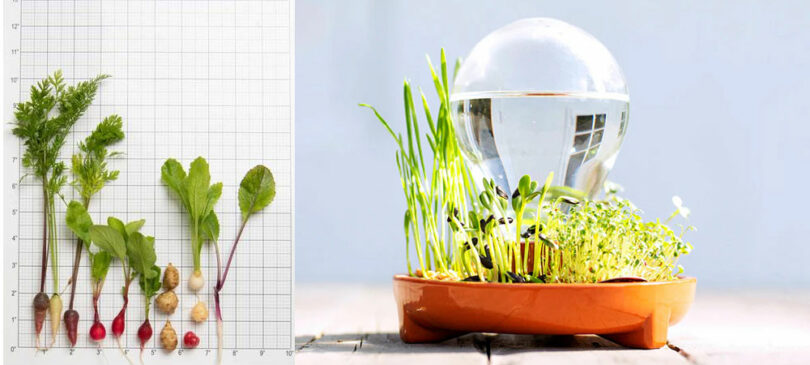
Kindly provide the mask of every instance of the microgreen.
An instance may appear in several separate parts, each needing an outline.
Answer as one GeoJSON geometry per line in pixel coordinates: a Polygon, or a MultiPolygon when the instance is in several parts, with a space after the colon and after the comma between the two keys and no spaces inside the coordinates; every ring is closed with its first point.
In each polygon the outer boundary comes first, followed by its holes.
{"type": "Polygon", "coordinates": [[[23,167],[30,169],[41,185],[43,193],[43,226],[40,289],[34,299],[36,340],[39,348],[39,337],[45,317],[46,303],[51,307],[52,335],[52,343],[58,330],[61,317],[61,300],[59,296],[58,244],[55,214],[55,198],[68,180],[64,175],[65,163],[58,160],[60,152],[71,129],[91,104],[100,83],[108,75],[100,75],[93,79],[67,86],[60,70],[31,86],[29,101],[18,103],[14,112],[15,122],[12,133],[23,140],[25,151],[21,159],[23,167]],[[44,289],[48,258],[50,252],[52,269],[53,295],[49,301],[44,289]]]}
{"type": "Polygon", "coordinates": [[[222,192],[222,183],[209,184],[211,179],[208,164],[204,158],[198,157],[191,164],[187,175],[180,163],[174,159],[167,159],[161,169],[162,181],[173,191],[177,194],[190,217],[191,239],[194,271],[189,280],[189,287],[195,292],[202,288],[203,282],[200,257],[202,246],[205,241],[217,241],[219,232],[219,224],[216,214],[213,209],[222,192]]]}
{"type": "Polygon", "coordinates": [[[262,165],[257,165],[246,173],[240,183],[238,194],[238,199],[241,216],[241,223],[230,251],[228,259],[223,272],[221,265],[219,243],[214,241],[217,259],[217,280],[214,290],[215,308],[217,323],[218,351],[217,362],[221,363],[223,320],[220,303],[220,293],[224,285],[240,239],[250,217],[262,210],[272,203],[276,193],[275,179],[270,169],[262,165]]]}
{"type": "MultiPolygon", "coordinates": [[[[550,173],[543,184],[524,175],[514,192],[506,192],[490,178],[475,184],[459,147],[450,113],[449,84],[445,53],[442,49],[440,77],[428,59],[431,74],[440,103],[439,112],[433,116],[423,93],[421,102],[430,132],[421,134],[409,82],[404,83],[405,136],[395,131],[376,109],[365,104],[393,138],[397,146],[396,163],[407,206],[403,219],[408,275],[437,279],[525,283],[566,282],[596,282],[623,276],[637,276],[649,280],[670,280],[683,270],[676,262],[678,257],[689,252],[692,246],[681,239],[690,226],[677,235],[664,223],[643,221],[637,208],[628,201],[615,196],[622,188],[612,183],[606,184],[606,200],[589,200],[585,193],[569,187],[552,185],[555,176],[550,173]],[[415,249],[420,268],[413,272],[410,260],[411,242],[415,249]],[[430,148],[430,154],[422,152],[423,139],[430,148]],[[425,156],[432,156],[432,163],[425,164],[425,156]]],[[[689,211],[677,197],[673,202],[677,207],[670,220],[678,215],[688,216],[689,211]]]]}

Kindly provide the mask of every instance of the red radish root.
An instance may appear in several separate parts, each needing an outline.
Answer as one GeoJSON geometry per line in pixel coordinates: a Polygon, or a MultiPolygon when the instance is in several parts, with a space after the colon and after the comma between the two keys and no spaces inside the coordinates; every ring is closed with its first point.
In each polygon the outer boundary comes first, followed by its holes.
{"type": "Polygon", "coordinates": [[[140,340],[140,360],[143,365],[143,353],[145,346],[146,342],[150,340],[153,334],[152,328],[148,318],[147,318],[139,328],[137,333],[140,340]]]}
{"type": "Polygon", "coordinates": [[[89,333],[90,337],[93,341],[100,342],[104,340],[106,336],[106,330],[104,326],[100,321],[96,321],[91,327],[89,333]]]}
{"type": "Polygon", "coordinates": [[[184,336],[184,346],[187,348],[194,348],[198,346],[200,342],[200,338],[192,331],[188,331],[184,336]]]}

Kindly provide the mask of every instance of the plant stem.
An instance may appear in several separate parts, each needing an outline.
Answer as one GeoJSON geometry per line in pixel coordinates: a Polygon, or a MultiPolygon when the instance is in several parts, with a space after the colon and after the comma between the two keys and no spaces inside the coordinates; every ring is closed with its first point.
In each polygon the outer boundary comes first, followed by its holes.
{"type": "Polygon", "coordinates": [[[228,260],[226,264],[225,269],[220,280],[219,281],[217,286],[220,291],[225,282],[233,258],[238,244],[242,234],[247,222],[247,219],[244,219],[237,234],[236,238],[232,247],[231,248],[228,260]]]}
{"type": "Polygon", "coordinates": [[[47,189],[45,185],[45,181],[47,181],[47,176],[42,176],[43,184],[43,234],[42,249],[41,272],[41,277],[40,292],[44,292],[44,287],[46,278],[48,257],[48,218],[49,214],[48,196],[47,189]]]}
{"type": "Polygon", "coordinates": [[[83,242],[81,239],[77,239],[76,253],[74,258],[73,269],[71,277],[71,290],[69,304],[69,310],[73,310],[76,286],[76,283],[78,275],[78,271],[81,259],[83,242]]]}
{"type": "MultiPolygon", "coordinates": [[[[72,273],[71,278],[71,291],[69,305],[69,310],[73,310],[77,278],[82,255],[82,251],[84,242],[81,238],[78,238],[76,247],[72,273]]],[[[89,206],[89,196],[84,201],[84,205],[85,211],[89,206]]]]}
{"type": "Polygon", "coordinates": [[[59,276],[58,249],[57,244],[55,215],[54,196],[51,192],[49,199],[49,221],[50,225],[49,230],[50,230],[49,243],[51,255],[51,261],[53,285],[53,290],[54,294],[59,294],[59,276]]]}

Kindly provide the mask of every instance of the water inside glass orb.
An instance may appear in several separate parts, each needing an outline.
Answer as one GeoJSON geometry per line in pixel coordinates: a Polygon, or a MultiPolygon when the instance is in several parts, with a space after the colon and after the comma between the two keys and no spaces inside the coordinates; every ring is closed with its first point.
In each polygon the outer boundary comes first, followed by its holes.
{"type": "Polygon", "coordinates": [[[613,166],[626,131],[629,117],[629,95],[622,71],[609,51],[596,39],[584,31],[561,21],[547,18],[532,18],[517,21],[495,31],[480,41],[463,61],[456,78],[451,100],[451,108],[461,146],[470,162],[477,182],[483,177],[492,178],[500,186],[511,193],[522,175],[530,175],[534,180],[543,181],[549,172],[555,172],[554,184],[573,187],[593,196],[599,192],[608,173],[613,166]]]}

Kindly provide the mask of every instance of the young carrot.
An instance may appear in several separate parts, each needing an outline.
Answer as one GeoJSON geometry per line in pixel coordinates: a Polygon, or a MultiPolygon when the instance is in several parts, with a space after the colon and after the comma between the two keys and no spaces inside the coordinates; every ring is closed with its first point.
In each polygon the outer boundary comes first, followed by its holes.
{"type": "Polygon", "coordinates": [[[217,259],[217,281],[214,289],[215,311],[217,323],[218,353],[217,358],[217,363],[221,363],[223,336],[223,318],[220,303],[220,293],[225,283],[238,244],[249,218],[269,205],[275,197],[275,182],[271,171],[262,164],[250,169],[241,181],[238,196],[240,210],[242,219],[241,224],[231,249],[224,271],[221,270],[220,252],[218,242],[214,241],[217,259]]]}
{"type": "MultiPolygon", "coordinates": [[[[124,136],[122,129],[122,120],[120,116],[113,115],[104,119],[88,137],[83,142],[79,143],[79,153],[73,155],[71,170],[75,177],[73,184],[82,197],[82,203],[72,202],[82,206],[85,215],[92,197],[108,182],[115,180],[119,174],[118,170],[108,171],[106,159],[118,154],[108,152],[107,147],[122,140],[124,136]]],[[[89,242],[89,225],[93,224],[88,218],[85,222],[89,224],[83,232],[86,237],[78,236],[71,279],[71,290],[68,310],[63,314],[68,338],[72,346],[76,345],[79,318],[79,314],[74,308],[75,290],[84,244],[89,242]]],[[[97,311],[91,331],[91,338],[95,334],[94,340],[101,341],[107,334],[99,319],[97,311]]],[[[73,208],[75,214],[81,214],[75,204],[73,208]]],[[[94,294],[94,304],[98,302],[94,294]]],[[[71,218],[69,213],[66,220],[71,218]]]]}
{"type": "Polygon", "coordinates": [[[40,349],[40,336],[47,311],[51,314],[51,343],[54,342],[60,325],[62,304],[58,293],[59,289],[57,235],[55,212],[55,198],[67,181],[64,175],[65,163],[58,161],[59,153],[70,131],[92,102],[100,82],[109,76],[104,75],[70,86],[65,85],[61,71],[58,71],[32,86],[30,90],[30,100],[17,104],[14,112],[15,124],[12,133],[23,140],[25,151],[21,159],[23,167],[31,169],[41,185],[43,200],[43,226],[40,289],[33,299],[36,340],[36,347],[40,349]],[[49,252],[51,261],[54,294],[50,299],[44,291],[49,252]]]}

